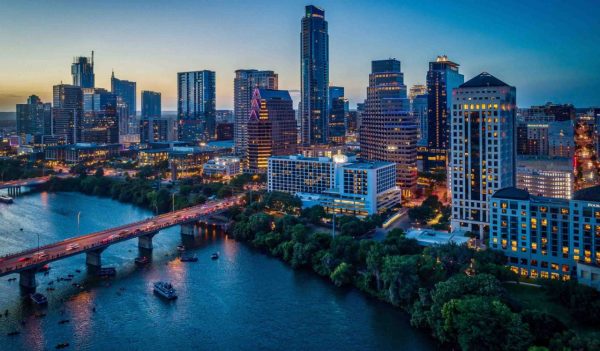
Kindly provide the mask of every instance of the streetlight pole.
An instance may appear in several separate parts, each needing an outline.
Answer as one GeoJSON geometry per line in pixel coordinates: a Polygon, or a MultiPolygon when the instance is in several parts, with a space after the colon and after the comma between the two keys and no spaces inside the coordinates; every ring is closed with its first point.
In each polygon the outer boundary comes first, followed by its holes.
{"type": "Polygon", "coordinates": [[[172,212],[176,211],[175,210],[175,194],[173,191],[172,196],[172,212]]]}

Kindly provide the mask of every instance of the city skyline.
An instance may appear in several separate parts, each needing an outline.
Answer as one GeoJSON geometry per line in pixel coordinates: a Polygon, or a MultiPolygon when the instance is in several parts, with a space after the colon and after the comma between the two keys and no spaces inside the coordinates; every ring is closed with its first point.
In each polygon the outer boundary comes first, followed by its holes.
{"type": "MultiPolygon", "coordinates": [[[[16,103],[24,103],[29,95],[36,94],[44,101],[51,101],[52,85],[71,83],[70,66],[74,56],[89,56],[94,49],[96,86],[109,89],[111,70],[124,79],[138,82],[138,89],[162,92],[164,110],[175,111],[177,95],[176,72],[199,70],[216,70],[217,109],[233,109],[233,81],[236,69],[272,70],[279,73],[281,89],[290,90],[296,103],[299,99],[300,71],[298,59],[300,52],[298,23],[308,2],[279,3],[270,1],[254,3],[180,3],[175,6],[165,2],[153,2],[153,6],[142,7],[142,3],[122,4],[118,7],[109,1],[94,6],[97,11],[88,11],[88,5],[63,2],[55,4],[8,3],[0,17],[0,41],[8,51],[0,60],[0,111],[14,111],[16,103]],[[243,19],[253,17],[253,23],[269,23],[262,26],[252,25],[251,32],[243,19]],[[258,41],[247,37],[250,31],[254,38],[266,39],[258,41]],[[180,19],[177,26],[172,25],[174,17],[180,19]],[[87,27],[85,31],[76,31],[77,26],[87,27]],[[105,25],[108,15],[111,26],[105,25]]],[[[425,83],[428,62],[443,54],[461,64],[461,71],[467,80],[483,71],[491,71],[519,87],[518,106],[526,106],[548,102],[572,103],[580,107],[600,105],[595,93],[600,87],[600,71],[596,69],[594,60],[600,49],[592,44],[599,25],[595,20],[600,11],[600,6],[583,3],[524,4],[512,1],[508,4],[481,4],[469,1],[458,4],[442,3],[432,7],[430,3],[406,4],[319,1],[311,4],[324,8],[329,23],[330,53],[330,84],[344,86],[352,108],[364,100],[371,60],[393,57],[401,61],[408,86],[425,83]],[[563,21],[555,21],[559,14],[563,21]]]]}

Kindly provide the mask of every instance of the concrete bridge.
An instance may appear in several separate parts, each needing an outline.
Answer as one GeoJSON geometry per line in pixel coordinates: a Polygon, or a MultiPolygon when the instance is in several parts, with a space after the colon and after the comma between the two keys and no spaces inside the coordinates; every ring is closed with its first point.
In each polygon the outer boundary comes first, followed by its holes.
{"type": "Polygon", "coordinates": [[[81,254],[86,254],[86,264],[93,268],[101,268],[101,253],[109,246],[120,242],[137,238],[139,248],[148,250],[152,250],[152,239],[160,230],[171,227],[181,225],[181,235],[197,236],[202,228],[210,225],[227,229],[228,223],[222,218],[210,219],[216,213],[229,207],[242,204],[242,195],[237,195],[226,199],[215,201],[160,215],[136,222],[68,239],[41,247],[7,255],[0,258],[0,277],[11,274],[20,273],[20,286],[33,291],[37,285],[36,280],[36,274],[42,267],[51,262],[81,254]]]}
{"type": "MultiPolygon", "coordinates": [[[[16,196],[20,195],[23,187],[27,187],[30,188],[34,187],[39,186],[48,182],[51,178],[51,176],[43,176],[34,178],[22,179],[4,182],[0,182],[0,189],[7,189],[9,196],[16,196]]],[[[63,178],[67,178],[73,176],[68,174],[62,175],[57,175],[58,177],[63,178]]]]}

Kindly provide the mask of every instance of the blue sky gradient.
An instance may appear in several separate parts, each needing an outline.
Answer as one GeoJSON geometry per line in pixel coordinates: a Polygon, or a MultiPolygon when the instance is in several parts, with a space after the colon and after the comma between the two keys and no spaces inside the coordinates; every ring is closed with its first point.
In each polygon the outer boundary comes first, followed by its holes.
{"type": "MultiPolygon", "coordinates": [[[[60,82],[71,83],[70,64],[73,56],[86,55],[93,49],[96,57],[96,86],[110,88],[110,73],[113,68],[117,77],[137,81],[139,90],[154,90],[163,93],[163,110],[174,110],[176,105],[176,72],[209,69],[217,71],[217,108],[232,108],[234,70],[242,68],[270,69],[279,73],[280,89],[298,90],[300,77],[299,58],[300,21],[306,1],[111,1],[53,1],[3,0],[0,6],[0,111],[12,111],[31,94],[40,95],[44,101],[50,101],[52,85],[60,82]]],[[[442,54],[459,63],[466,80],[485,70],[516,88],[519,107],[551,101],[586,106],[600,106],[600,1],[512,1],[490,2],[466,0],[462,1],[362,1],[340,0],[313,2],[326,10],[330,39],[330,84],[344,86],[352,107],[365,98],[371,60],[393,57],[401,60],[407,86],[424,82],[429,61],[442,54]]]]}

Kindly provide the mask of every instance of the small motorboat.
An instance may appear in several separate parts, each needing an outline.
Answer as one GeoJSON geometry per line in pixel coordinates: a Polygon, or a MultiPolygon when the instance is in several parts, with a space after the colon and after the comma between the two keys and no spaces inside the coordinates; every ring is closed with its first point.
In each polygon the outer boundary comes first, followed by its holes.
{"type": "Polygon", "coordinates": [[[46,305],[48,302],[47,297],[40,293],[34,293],[30,295],[30,299],[37,305],[46,305]]]}
{"type": "Polygon", "coordinates": [[[165,282],[157,282],[155,283],[154,284],[154,292],[164,298],[170,300],[176,299],[178,297],[177,296],[176,292],[171,283],[165,282]]]}
{"type": "Polygon", "coordinates": [[[198,259],[197,255],[182,255],[180,259],[181,262],[197,262],[198,260],[198,259]]]}
{"type": "Polygon", "coordinates": [[[186,250],[184,245],[178,245],[177,248],[178,251],[182,252],[186,250]]]}
{"type": "Polygon", "coordinates": [[[212,254],[211,257],[212,260],[217,260],[219,258],[219,254],[220,253],[216,252],[212,254]]]}
{"type": "Polygon", "coordinates": [[[70,322],[70,320],[66,319],[62,319],[64,320],[61,320],[57,323],[60,324],[65,324],[70,322]]]}
{"type": "Polygon", "coordinates": [[[0,195],[0,202],[8,204],[12,204],[13,202],[13,198],[9,196],[5,195],[0,195]]]}
{"type": "Polygon", "coordinates": [[[62,349],[68,347],[70,344],[67,342],[63,342],[65,343],[61,343],[57,344],[55,348],[58,349],[62,349]]]}
{"type": "Polygon", "coordinates": [[[141,256],[143,257],[138,257],[134,260],[137,265],[145,265],[149,263],[149,259],[145,256],[141,256]]]}

